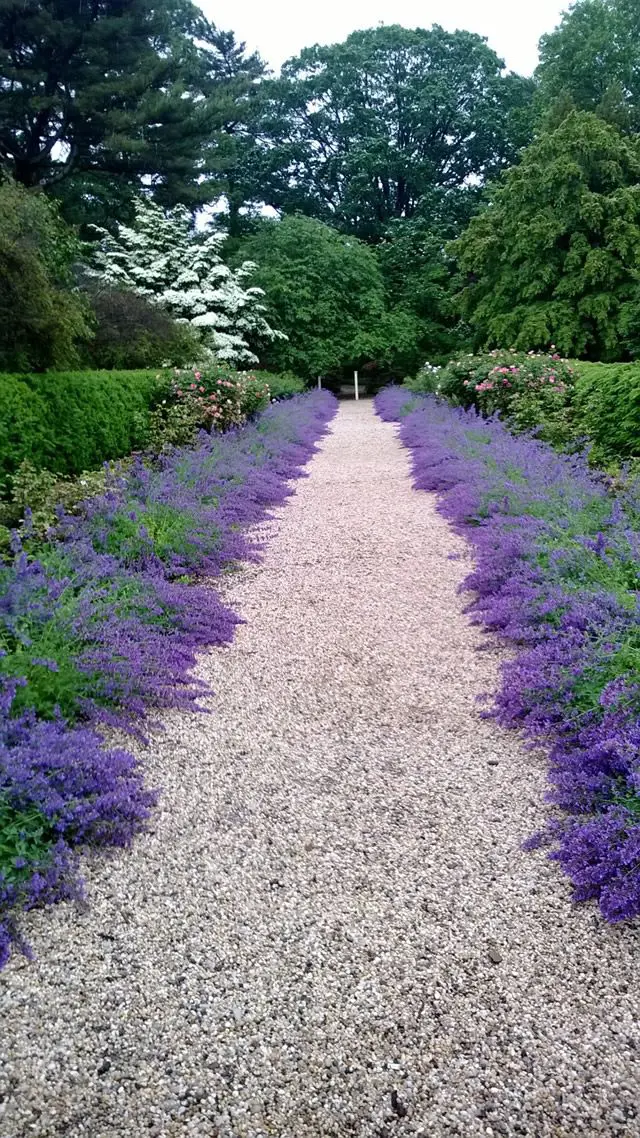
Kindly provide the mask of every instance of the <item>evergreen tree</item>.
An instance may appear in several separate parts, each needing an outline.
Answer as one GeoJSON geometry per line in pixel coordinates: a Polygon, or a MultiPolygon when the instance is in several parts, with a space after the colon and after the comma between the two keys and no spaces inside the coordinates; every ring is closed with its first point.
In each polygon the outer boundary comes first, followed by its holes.
{"type": "Polygon", "coordinates": [[[637,144],[590,112],[573,112],[554,131],[542,136],[524,152],[521,162],[488,192],[486,205],[452,247],[465,283],[457,298],[462,312],[474,328],[478,344],[534,349],[554,343],[565,355],[607,360],[624,357],[631,329],[637,329],[640,304],[640,154],[637,144]]]}
{"type": "Polygon", "coordinates": [[[218,31],[188,0],[0,0],[0,169],[28,187],[43,187],[59,195],[66,217],[77,222],[132,217],[132,197],[144,184],[163,205],[183,202],[192,206],[218,195],[225,186],[225,172],[230,163],[229,140],[237,134],[245,112],[243,102],[264,67],[256,56],[245,57],[243,45],[236,43],[232,34],[218,31]]]}

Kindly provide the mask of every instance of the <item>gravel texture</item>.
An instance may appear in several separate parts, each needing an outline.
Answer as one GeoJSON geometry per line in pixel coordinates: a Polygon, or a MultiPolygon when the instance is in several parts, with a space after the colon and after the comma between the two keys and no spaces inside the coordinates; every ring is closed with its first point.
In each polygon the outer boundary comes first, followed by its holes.
{"type": "Polygon", "coordinates": [[[566,880],[542,852],[523,854],[519,843],[543,820],[544,761],[480,716],[474,697],[495,685],[499,655],[468,622],[456,589],[467,568],[465,546],[436,514],[431,497],[410,490],[407,455],[367,402],[342,405],[334,427],[292,501],[267,527],[270,538],[264,562],[230,578],[228,597],[247,619],[232,647],[210,653],[200,667],[217,692],[210,716],[169,715],[145,757],[152,781],[166,788],[152,832],[127,853],[89,867],[89,910],[63,905],[28,918],[28,932],[39,958],[34,965],[15,958],[0,978],[1,1138],[171,1138],[179,1136],[238,1138],[400,1138],[411,1135],[527,1135],[538,1138],[639,1134],[639,929],[605,926],[591,906],[572,908],[566,880]]]}

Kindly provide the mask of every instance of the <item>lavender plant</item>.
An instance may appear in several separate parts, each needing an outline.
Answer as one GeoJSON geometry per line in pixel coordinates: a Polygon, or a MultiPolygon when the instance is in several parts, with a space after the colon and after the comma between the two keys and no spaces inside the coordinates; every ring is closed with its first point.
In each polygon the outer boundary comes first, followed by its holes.
{"type": "Polygon", "coordinates": [[[11,943],[23,946],[14,916],[17,911],[76,894],[81,887],[75,850],[82,845],[126,845],[145,823],[155,797],[144,785],[142,773],[130,753],[106,749],[99,733],[100,724],[115,724],[140,731],[139,720],[163,707],[197,708],[205,688],[191,676],[198,650],[230,641],[239,618],[198,578],[215,576],[240,558],[256,558],[260,550],[246,530],[291,494],[290,480],[298,477],[337,406],[329,393],[314,393],[271,405],[251,424],[222,435],[201,432],[194,448],[173,448],[152,466],[137,460],[77,515],[59,513],[56,537],[26,552],[19,535],[13,534],[14,560],[0,568],[0,965],[8,959],[11,943]]]}
{"type": "Polygon", "coordinates": [[[503,725],[522,730],[526,738],[549,748],[549,799],[565,813],[548,826],[544,838],[553,842],[552,854],[572,879],[576,900],[597,899],[607,920],[618,921],[640,915],[640,532],[640,484],[631,485],[617,498],[590,472],[583,457],[566,457],[533,437],[512,435],[498,419],[481,419],[475,410],[454,409],[430,396],[415,395],[410,403],[404,390],[389,388],[377,397],[377,409],[383,420],[401,421],[400,438],[411,451],[415,487],[439,494],[439,511],[475,545],[476,566],[463,585],[474,595],[469,607],[474,620],[519,648],[515,658],[503,666],[500,688],[491,714],[503,725]]]}

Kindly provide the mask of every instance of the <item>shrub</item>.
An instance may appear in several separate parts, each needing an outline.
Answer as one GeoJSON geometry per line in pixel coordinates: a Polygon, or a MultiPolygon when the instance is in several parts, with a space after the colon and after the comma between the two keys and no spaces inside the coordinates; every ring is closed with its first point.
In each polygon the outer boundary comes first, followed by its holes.
{"type": "Polygon", "coordinates": [[[149,448],[157,454],[176,445],[187,445],[194,442],[199,429],[223,431],[239,426],[266,406],[270,398],[270,390],[265,380],[252,373],[242,373],[216,364],[204,368],[185,371],[174,369],[166,396],[150,416],[149,448]]]}
{"type": "Polygon", "coordinates": [[[0,369],[21,371],[73,366],[79,362],[79,344],[90,337],[85,303],[72,286],[71,266],[78,249],[73,233],[61,220],[54,205],[42,195],[6,181],[0,189],[0,369]]]}
{"type": "Polygon", "coordinates": [[[161,397],[163,388],[156,371],[98,372],[52,372],[19,376],[0,374],[0,484],[26,460],[37,469],[47,469],[58,474],[77,474],[99,467],[102,462],[125,455],[145,444],[148,412],[161,397]]]}
{"type": "Polygon", "coordinates": [[[592,441],[593,445],[592,455],[594,462],[606,465],[640,456],[640,363],[626,364],[602,364],[578,363],[577,368],[579,376],[575,393],[575,412],[576,430],[592,441]]]}
{"type": "Polygon", "coordinates": [[[292,372],[271,372],[260,369],[251,373],[259,381],[265,382],[269,388],[271,399],[279,400],[289,398],[304,391],[306,386],[304,380],[297,376],[292,372]]]}
{"type": "Polygon", "coordinates": [[[89,285],[88,295],[94,318],[94,336],[84,352],[91,368],[130,370],[155,368],[165,366],[192,366],[204,360],[206,352],[198,336],[189,325],[175,322],[166,311],[136,292],[112,287],[99,287],[93,282],[89,285]]]}
{"type": "Polygon", "coordinates": [[[439,370],[426,365],[408,385],[412,391],[442,395],[454,404],[467,408],[475,407],[486,417],[498,412],[515,431],[536,430],[540,437],[556,446],[567,445],[574,437],[572,418],[573,394],[577,377],[576,368],[553,351],[549,353],[519,352],[511,350],[495,350],[487,353],[463,355],[439,370]]]}

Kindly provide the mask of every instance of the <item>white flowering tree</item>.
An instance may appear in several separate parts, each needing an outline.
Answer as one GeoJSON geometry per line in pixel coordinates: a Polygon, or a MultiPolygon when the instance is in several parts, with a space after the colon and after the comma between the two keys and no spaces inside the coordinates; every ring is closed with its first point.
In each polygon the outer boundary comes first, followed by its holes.
{"type": "Polygon", "coordinates": [[[270,327],[264,316],[263,290],[257,287],[247,287],[245,283],[257,266],[247,261],[238,270],[232,270],[223,262],[220,250],[226,239],[225,233],[214,231],[200,235],[193,232],[190,212],[183,205],[166,212],[154,202],[141,199],[136,202],[135,224],[131,227],[119,225],[117,237],[102,229],[98,230],[100,240],[94,252],[93,262],[96,273],[112,286],[135,291],[167,310],[177,321],[187,323],[200,330],[203,341],[220,359],[235,365],[253,365],[259,360],[249,347],[249,342],[270,341],[285,335],[270,327]]]}

